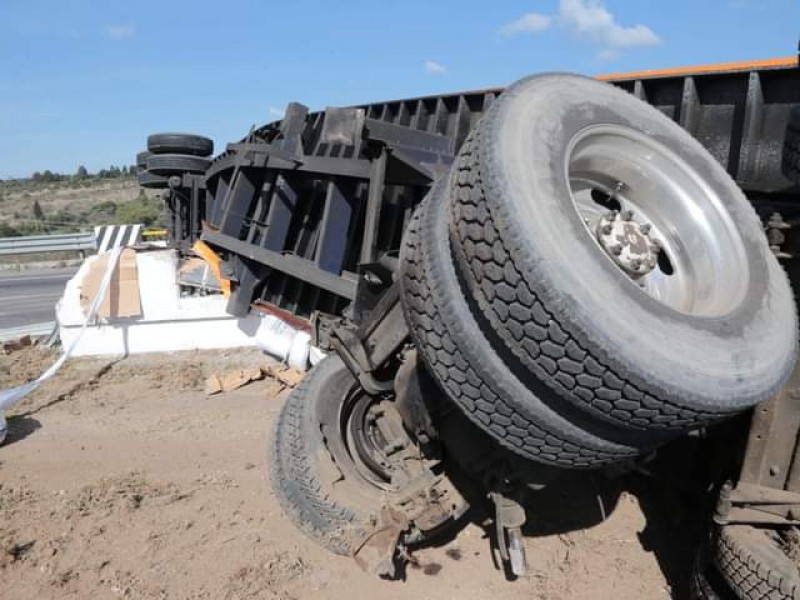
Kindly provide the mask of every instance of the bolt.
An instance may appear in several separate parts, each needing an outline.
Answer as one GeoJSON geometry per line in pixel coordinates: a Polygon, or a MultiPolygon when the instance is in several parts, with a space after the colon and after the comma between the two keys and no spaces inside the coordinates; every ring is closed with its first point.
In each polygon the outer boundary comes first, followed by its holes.
{"type": "Polygon", "coordinates": [[[627,210],[621,213],[621,217],[623,221],[630,221],[633,217],[633,213],[631,210],[627,210]]]}
{"type": "Polygon", "coordinates": [[[778,475],[780,472],[780,468],[776,465],[771,465],[769,469],[769,474],[774,477],[778,475]]]}
{"type": "Polygon", "coordinates": [[[651,226],[648,222],[640,226],[640,231],[643,235],[647,235],[651,230],[651,226]]]}
{"type": "Polygon", "coordinates": [[[613,226],[610,224],[606,224],[601,228],[601,232],[602,234],[607,235],[611,234],[613,230],[613,226]]]}
{"type": "Polygon", "coordinates": [[[631,269],[635,271],[639,270],[642,261],[639,259],[633,259],[631,262],[631,269]]]}
{"type": "Polygon", "coordinates": [[[609,219],[613,221],[614,220],[618,217],[619,213],[618,211],[614,210],[612,210],[608,216],[609,219]]]}
{"type": "Polygon", "coordinates": [[[622,251],[622,247],[620,244],[616,244],[610,248],[611,253],[616,256],[617,256],[621,255],[622,251]]]}

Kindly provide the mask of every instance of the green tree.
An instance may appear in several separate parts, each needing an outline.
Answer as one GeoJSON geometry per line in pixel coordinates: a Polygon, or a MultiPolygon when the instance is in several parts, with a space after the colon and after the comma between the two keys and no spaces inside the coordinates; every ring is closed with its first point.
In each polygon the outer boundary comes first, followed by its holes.
{"type": "Polygon", "coordinates": [[[38,200],[35,200],[33,207],[33,215],[35,219],[39,221],[43,221],[45,217],[43,210],[38,200]]]}
{"type": "Polygon", "coordinates": [[[77,170],[75,176],[75,178],[79,180],[83,180],[87,178],[88,176],[88,172],[85,166],[81,165],[80,165],[77,170]]]}

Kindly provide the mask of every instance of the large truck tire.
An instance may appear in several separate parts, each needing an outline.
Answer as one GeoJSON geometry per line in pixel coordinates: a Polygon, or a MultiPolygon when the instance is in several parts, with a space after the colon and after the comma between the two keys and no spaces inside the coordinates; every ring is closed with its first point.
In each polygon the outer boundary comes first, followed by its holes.
{"type": "Polygon", "coordinates": [[[714,559],[721,574],[738,598],[745,600],[800,600],[800,574],[797,566],[786,554],[776,538],[777,531],[746,525],[728,525],[719,527],[714,534],[714,559]]]}
{"type": "MultiPolygon", "coordinates": [[[[787,380],[797,355],[797,317],[789,282],[767,245],[761,224],[749,202],[714,158],[683,129],[652,107],[613,86],[575,75],[541,75],[519,81],[498,98],[476,127],[473,139],[462,146],[451,181],[452,218],[450,234],[460,276],[486,319],[488,341],[505,362],[529,387],[544,386],[540,399],[553,406],[566,401],[583,412],[626,429],[686,431],[740,412],[773,395],[787,380]]],[[[532,420],[533,409],[525,406],[516,414],[532,420]]]]}
{"type": "Polygon", "coordinates": [[[185,154],[202,157],[209,157],[213,152],[213,141],[207,137],[192,134],[172,133],[158,133],[148,136],[147,143],[147,147],[149,151],[155,154],[185,154]]]}
{"type": "Polygon", "coordinates": [[[146,170],[142,170],[137,175],[137,181],[141,187],[149,189],[165,189],[169,187],[168,182],[168,177],[153,174],[146,170]]]}
{"type": "MultiPolygon", "coordinates": [[[[594,426],[585,416],[570,410],[566,416],[552,410],[539,400],[534,389],[528,388],[519,381],[484,339],[478,319],[463,293],[452,261],[448,236],[449,210],[447,181],[439,181],[414,214],[405,232],[400,253],[400,269],[401,301],[406,319],[421,356],[430,373],[447,395],[469,419],[507,449],[540,463],[569,468],[591,468],[635,458],[643,448],[654,445],[659,436],[638,435],[637,443],[614,441],[584,429],[579,425],[594,426]]],[[[620,431],[620,438],[631,437],[620,431]]]]}
{"type": "MultiPolygon", "coordinates": [[[[380,522],[382,509],[408,499],[409,490],[395,488],[367,465],[367,459],[360,458],[362,448],[353,449],[353,439],[361,432],[365,438],[389,442],[380,435],[371,436],[361,423],[353,420],[367,418],[375,399],[366,395],[338,356],[330,355],[315,366],[289,395],[280,412],[274,434],[270,460],[270,477],[273,489],[285,513],[297,527],[315,541],[334,553],[353,556],[374,532],[374,527],[380,522]]],[[[442,496],[441,502],[453,502],[451,518],[434,523],[413,523],[402,541],[408,545],[424,543],[452,525],[468,508],[461,496],[449,499],[442,496]]]]}
{"type": "Polygon", "coordinates": [[[149,151],[143,151],[136,154],[136,166],[141,169],[146,168],[147,160],[153,153],[149,151]]]}
{"type": "Polygon", "coordinates": [[[715,564],[710,560],[708,548],[704,546],[696,556],[690,580],[690,597],[694,600],[738,600],[733,591],[728,585],[719,572],[715,564]]]}
{"type": "Polygon", "coordinates": [[[147,170],[154,174],[168,177],[172,175],[179,175],[187,172],[194,173],[202,173],[207,169],[211,162],[209,159],[183,154],[152,154],[146,161],[147,170]]]}

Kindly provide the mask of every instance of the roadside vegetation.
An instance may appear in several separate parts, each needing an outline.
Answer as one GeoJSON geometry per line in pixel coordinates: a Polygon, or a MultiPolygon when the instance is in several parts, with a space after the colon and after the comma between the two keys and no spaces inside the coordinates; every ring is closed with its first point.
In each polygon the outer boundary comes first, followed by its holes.
{"type": "Polygon", "coordinates": [[[156,193],[141,189],[136,181],[137,168],[133,166],[112,166],[92,174],[82,165],[72,174],[54,173],[50,171],[36,172],[27,178],[0,180],[0,237],[4,237],[85,231],[100,225],[143,223],[147,226],[159,227],[165,225],[162,201],[156,193]]]}

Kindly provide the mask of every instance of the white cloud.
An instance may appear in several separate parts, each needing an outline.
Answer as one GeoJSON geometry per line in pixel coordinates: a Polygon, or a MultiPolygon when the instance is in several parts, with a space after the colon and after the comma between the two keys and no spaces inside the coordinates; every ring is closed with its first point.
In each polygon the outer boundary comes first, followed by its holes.
{"type": "Polygon", "coordinates": [[[424,68],[427,73],[436,74],[442,74],[447,72],[447,68],[441,64],[437,62],[430,60],[426,60],[424,63],[424,68]]]}
{"type": "Polygon", "coordinates": [[[640,24],[626,27],[619,24],[614,15],[605,8],[599,0],[560,0],[559,18],[564,26],[601,47],[601,53],[611,50],[638,47],[653,46],[661,43],[661,39],[647,26],[640,24]]]}
{"type": "Polygon", "coordinates": [[[125,39],[134,37],[136,33],[135,27],[131,25],[110,25],[105,28],[105,32],[106,36],[112,39],[117,40],[125,39]]]}
{"type": "Polygon", "coordinates": [[[559,0],[559,12],[555,15],[545,15],[537,13],[528,13],[498,29],[501,35],[508,37],[528,33],[535,34],[548,29],[556,21],[562,28],[587,41],[596,47],[600,60],[611,60],[617,58],[622,50],[638,47],[656,46],[662,42],[659,36],[648,26],[641,24],[630,26],[622,26],[613,14],[602,4],[601,0],[559,0]]]}
{"type": "Polygon", "coordinates": [[[538,33],[548,29],[551,25],[553,20],[553,16],[544,15],[537,13],[528,13],[515,20],[503,26],[499,29],[499,33],[504,36],[511,37],[519,34],[530,33],[538,33]]]}

